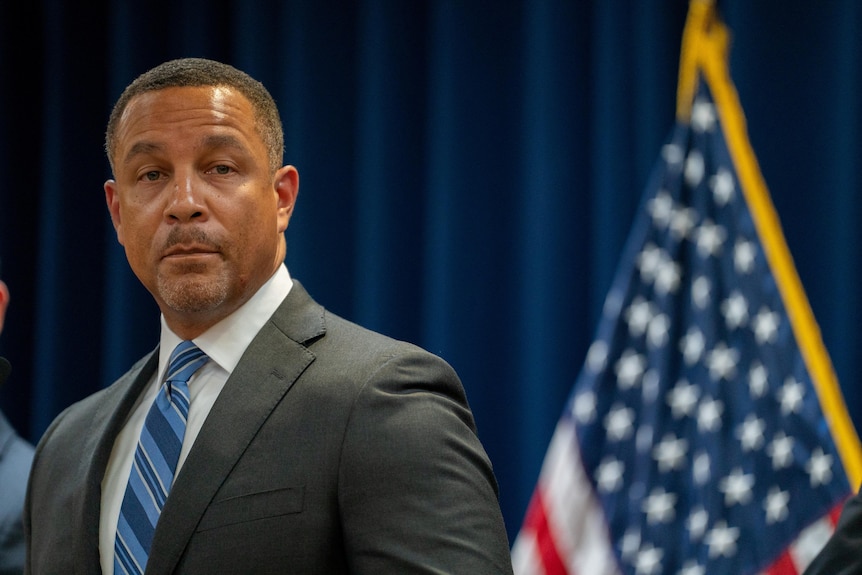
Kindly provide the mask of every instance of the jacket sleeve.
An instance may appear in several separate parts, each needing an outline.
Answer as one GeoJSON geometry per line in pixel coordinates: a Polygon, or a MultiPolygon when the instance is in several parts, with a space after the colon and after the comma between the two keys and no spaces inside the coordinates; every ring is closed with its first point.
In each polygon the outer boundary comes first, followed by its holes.
{"type": "Polygon", "coordinates": [[[508,541],[497,497],[497,485],[489,459],[482,446],[460,381],[452,368],[437,356],[409,347],[382,364],[362,387],[350,416],[339,474],[339,497],[351,573],[456,573],[510,574],[512,570],[508,541]]]}

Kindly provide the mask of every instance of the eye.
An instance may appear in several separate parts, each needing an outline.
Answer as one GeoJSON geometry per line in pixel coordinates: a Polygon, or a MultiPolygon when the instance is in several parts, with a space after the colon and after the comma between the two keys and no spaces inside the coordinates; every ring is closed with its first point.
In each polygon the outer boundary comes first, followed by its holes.
{"type": "Polygon", "coordinates": [[[158,181],[160,177],[160,172],[153,170],[143,173],[142,180],[153,182],[154,181],[158,181]]]}
{"type": "Polygon", "coordinates": [[[229,175],[232,171],[232,167],[225,165],[217,165],[212,168],[212,172],[218,175],[229,175]]]}

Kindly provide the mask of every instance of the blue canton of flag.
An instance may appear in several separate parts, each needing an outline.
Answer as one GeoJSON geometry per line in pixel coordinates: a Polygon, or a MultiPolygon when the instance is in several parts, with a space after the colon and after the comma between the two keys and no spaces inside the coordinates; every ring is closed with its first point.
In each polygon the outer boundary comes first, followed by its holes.
{"type": "Polygon", "coordinates": [[[584,466],[598,496],[622,572],[641,575],[661,574],[757,573],[776,561],[802,530],[846,497],[850,488],[753,223],[738,183],[708,88],[701,83],[689,124],[678,124],[663,156],[624,257],[624,266],[607,299],[598,337],[590,348],[585,368],[575,388],[571,408],[584,466]]]}

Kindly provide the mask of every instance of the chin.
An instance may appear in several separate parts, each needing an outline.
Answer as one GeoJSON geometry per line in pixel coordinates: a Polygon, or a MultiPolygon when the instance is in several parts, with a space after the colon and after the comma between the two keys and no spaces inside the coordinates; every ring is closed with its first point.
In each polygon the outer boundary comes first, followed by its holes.
{"type": "Polygon", "coordinates": [[[200,277],[194,278],[187,275],[179,279],[173,280],[164,280],[160,279],[158,287],[159,296],[170,309],[182,313],[194,313],[212,311],[221,306],[227,299],[228,291],[227,284],[209,277],[200,277]]]}

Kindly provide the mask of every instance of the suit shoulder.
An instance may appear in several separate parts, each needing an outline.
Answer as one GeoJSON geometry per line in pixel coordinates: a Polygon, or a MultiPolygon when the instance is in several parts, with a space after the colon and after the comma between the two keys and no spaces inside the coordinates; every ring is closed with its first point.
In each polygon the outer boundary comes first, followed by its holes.
{"type": "Polygon", "coordinates": [[[325,314],[326,338],[330,345],[334,345],[347,355],[367,356],[365,355],[382,356],[416,355],[446,363],[443,358],[413,343],[396,339],[353,322],[327,310],[325,314]]]}

